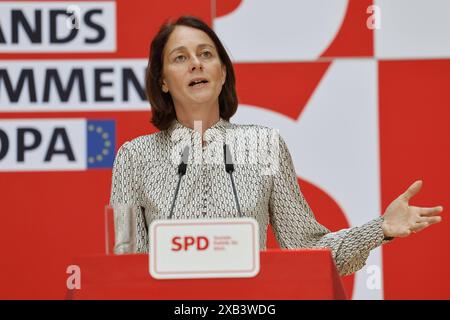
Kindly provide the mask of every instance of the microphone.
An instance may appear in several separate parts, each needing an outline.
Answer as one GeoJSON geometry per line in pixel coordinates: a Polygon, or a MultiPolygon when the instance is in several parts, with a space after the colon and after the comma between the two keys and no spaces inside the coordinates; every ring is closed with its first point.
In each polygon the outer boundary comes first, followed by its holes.
{"type": "Polygon", "coordinates": [[[241,212],[237,194],[233,177],[232,173],[234,172],[234,165],[232,160],[231,153],[227,144],[223,144],[224,154],[224,159],[226,172],[230,175],[234,197],[235,199],[236,205],[239,215],[239,217],[243,217],[241,212]]]}
{"type": "Polygon", "coordinates": [[[178,169],[178,173],[179,177],[177,185],[172,204],[169,216],[169,219],[171,219],[173,215],[173,211],[178,194],[182,177],[186,174],[187,169],[187,165],[189,153],[189,146],[186,146],[183,151],[180,164],[179,163],[178,169]]]}

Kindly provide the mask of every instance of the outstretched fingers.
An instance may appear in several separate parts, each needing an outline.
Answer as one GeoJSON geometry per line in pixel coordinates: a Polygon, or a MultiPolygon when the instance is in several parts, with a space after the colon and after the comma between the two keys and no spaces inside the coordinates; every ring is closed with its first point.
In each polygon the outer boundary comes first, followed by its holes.
{"type": "Polygon", "coordinates": [[[418,208],[421,216],[434,216],[438,215],[443,211],[443,207],[441,206],[438,206],[430,208],[420,207],[418,208]]]}
{"type": "Polygon", "coordinates": [[[423,223],[425,222],[431,225],[432,224],[434,224],[439,222],[443,219],[439,216],[432,216],[430,217],[422,217],[418,218],[417,222],[419,223],[423,223]]]}
{"type": "Polygon", "coordinates": [[[430,225],[428,222],[419,222],[421,223],[416,223],[414,227],[414,228],[409,229],[414,233],[421,231],[430,225]]]}
{"type": "Polygon", "coordinates": [[[417,194],[420,190],[422,186],[423,182],[421,180],[417,180],[400,196],[406,201],[407,201],[417,194]]]}

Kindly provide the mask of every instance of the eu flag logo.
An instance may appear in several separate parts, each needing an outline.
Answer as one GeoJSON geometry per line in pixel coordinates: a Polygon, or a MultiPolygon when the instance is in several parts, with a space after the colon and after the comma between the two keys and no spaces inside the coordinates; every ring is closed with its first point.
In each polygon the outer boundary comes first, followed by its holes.
{"type": "Polygon", "coordinates": [[[115,121],[111,120],[87,120],[87,138],[88,143],[87,160],[87,168],[109,168],[113,167],[115,142],[115,121]]]}

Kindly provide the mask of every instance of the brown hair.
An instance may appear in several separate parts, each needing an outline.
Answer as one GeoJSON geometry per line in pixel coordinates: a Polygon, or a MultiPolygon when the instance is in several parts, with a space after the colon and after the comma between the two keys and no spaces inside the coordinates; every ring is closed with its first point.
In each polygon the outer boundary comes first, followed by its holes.
{"type": "Polygon", "coordinates": [[[176,117],[175,109],[171,95],[162,91],[161,84],[161,80],[163,68],[163,52],[169,37],[176,26],[187,26],[201,30],[207,34],[214,43],[218,52],[221,62],[226,68],[226,79],[219,96],[219,111],[220,117],[228,121],[235,114],[238,104],[238,100],[235,87],[235,75],[232,63],[223,45],[213,30],[204,22],[198,18],[191,16],[181,16],[174,22],[169,21],[163,24],[151,43],[148,66],[146,72],[146,91],[148,99],[152,107],[152,116],[151,123],[156,127],[161,130],[167,129],[176,117]]]}

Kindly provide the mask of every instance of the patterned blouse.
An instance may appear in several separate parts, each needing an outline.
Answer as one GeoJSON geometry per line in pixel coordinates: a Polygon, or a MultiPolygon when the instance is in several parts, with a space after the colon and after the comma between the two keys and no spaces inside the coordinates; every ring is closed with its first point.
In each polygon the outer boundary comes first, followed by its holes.
{"type": "MultiPolygon", "coordinates": [[[[181,181],[173,210],[173,219],[239,217],[238,204],[243,217],[254,217],[259,224],[260,246],[262,250],[266,249],[267,228],[270,223],[281,248],[330,248],[338,271],[343,275],[354,273],[364,266],[370,251],[383,243],[382,216],[374,219],[363,225],[332,232],[317,222],[298,185],[297,177],[287,145],[274,129],[256,125],[240,125],[221,119],[204,132],[203,139],[198,131],[185,127],[175,119],[167,130],[139,137],[123,144],[117,153],[113,169],[112,188],[110,202],[112,206],[125,205],[135,211],[137,229],[136,234],[137,252],[148,252],[148,227],[154,219],[168,219],[179,179],[178,168],[186,146],[190,147],[186,171],[181,181]],[[234,168],[233,177],[238,201],[236,201],[230,176],[225,170],[224,157],[224,143],[228,146],[234,168]]],[[[114,251],[118,254],[130,252],[130,247],[124,236],[130,226],[116,219],[116,239],[114,251]]]]}

